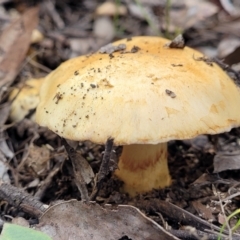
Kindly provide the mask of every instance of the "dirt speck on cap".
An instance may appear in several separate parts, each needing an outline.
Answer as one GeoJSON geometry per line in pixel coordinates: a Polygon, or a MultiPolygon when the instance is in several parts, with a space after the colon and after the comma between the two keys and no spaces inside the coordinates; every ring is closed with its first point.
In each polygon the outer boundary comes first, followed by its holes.
{"type": "Polygon", "coordinates": [[[176,95],[173,91],[166,89],[165,91],[167,95],[171,97],[171,98],[175,98],[176,96],[176,95]]]}

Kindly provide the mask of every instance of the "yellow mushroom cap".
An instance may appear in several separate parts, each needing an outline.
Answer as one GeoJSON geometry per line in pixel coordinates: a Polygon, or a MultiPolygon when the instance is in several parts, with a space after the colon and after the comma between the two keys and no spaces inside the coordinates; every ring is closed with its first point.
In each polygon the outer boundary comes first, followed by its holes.
{"type": "Polygon", "coordinates": [[[183,139],[192,138],[200,134],[215,134],[221,132],[228,131],[232,128],[240,125],[240,113],[239,109],[240,97],[240,91],[226,73],[214,63],[209,64],[205,61],[199,59],[203,54],[189,48],[179,49],[169,48],[164,45],[170,41],[157,37],[135,37],[130,40],[124,39],[113,43],[113,45],[126,44],[126,50],[122,52],[118,51],[111,54],[96,53],[92,55],[79,57],[66,61],[46,77],[40,92],[40,102],[37,108],[36,119],[39,124],[47,127],[62,137],[78,141],[89,140],[96,143],[104,143],[108,137],[114,138],[115,144],[119,145],[134,144],[155,144],[175,139],[183,139]]]}
{"type": "Polygon", "coordinates": [[[39,78],[41,79],[30,79],[26,81],[24,86],[20,89],[21,88],[14,88],[12,92],[10,94],[8,99],[13,100],[10,111],[10,120],[15,122],[20,121],[32,110],[36,108],[39,102],[39,93],[41,85],[43,82],[44,78],[39,78]]]}
{"type": "Polygon", "coordinates": [[[108,1],[105,2],[98,6],[96,10],[96,14],[101,16],[102,15],[108,16],[121,15],[126,15],[127,13],[127,8],[123,5],[108,1]]]}
{"type": "Polygon", "coordinates": [[[40,42],[44,39],[44,35],[37,29],[34,29],[32,32],[31,38],[30,42],[31,40],[31,44],[39,43],[40,42]]]}

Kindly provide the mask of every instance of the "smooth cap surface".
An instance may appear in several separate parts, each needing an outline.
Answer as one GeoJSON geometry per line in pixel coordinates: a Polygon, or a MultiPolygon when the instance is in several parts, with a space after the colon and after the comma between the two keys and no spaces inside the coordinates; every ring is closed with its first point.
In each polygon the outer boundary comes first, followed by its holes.
{"type": "Polygon", "coordinates": [[[233,127],[240,126],[240,113],[239,109],[240,99],[240,91],[226,73],[214,63],[204,61],[202,54],[187,47],[183,49],[173,49],[163,46],[170,41],[157,37],[135,37],[129,40],[126,39],[113,43],[113,45],[126,44],[126,50],[110,53],[96,53],[89,56],[83,56],[67,61],[46,77],[41,89],[40,100],[37,110],[36,119],[39,124],[47,127],[62,137],[78,141],[89,140],[96,143],[104,143],[109,137],[114,138],[115,144],[123,145],[137,143],[141,144],[148,143],[154,144],[171,140],[191,138],[201,134],[215,134],[221,132],[228,131],[233,127]]]}

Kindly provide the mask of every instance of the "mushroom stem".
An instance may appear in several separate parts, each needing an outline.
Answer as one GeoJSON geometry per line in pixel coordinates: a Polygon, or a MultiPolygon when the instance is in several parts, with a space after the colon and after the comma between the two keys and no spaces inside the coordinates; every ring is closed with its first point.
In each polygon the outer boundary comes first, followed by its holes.
{"type": "Polygon", "coordinates": [[[115,172],[116,176],[121,179],[124,183],[123,190],[133,196],[134,194],[146,192],[155,189],[163,188],[171,184],[171,178],[169,174],[168,166],[167,161],[167,143],[160,143],[155,145],[149,144],[139,144],[127,145],[123,147],[123,150],[118,164],[118,168],[115,172]]]}

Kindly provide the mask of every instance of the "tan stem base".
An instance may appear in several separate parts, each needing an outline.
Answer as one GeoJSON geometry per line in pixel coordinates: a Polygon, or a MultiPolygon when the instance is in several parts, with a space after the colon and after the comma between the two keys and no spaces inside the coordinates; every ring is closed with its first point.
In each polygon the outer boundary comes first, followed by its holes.
{"type": "Polygon", "coordinates": [[[115,171],[116,176],[124,182],[123,190],[131,195],[136,195],[137,193],[141,193],[149,191],[155,189],[163,188],[171,184],[171,178],[169,174],[168,166],[167,161],[167,143],[161,143],[156,145],[146,144],[141,144],[127,145],[123,147],[122,155],[121,155],[118,166],[118,170],[115,171]]]}

